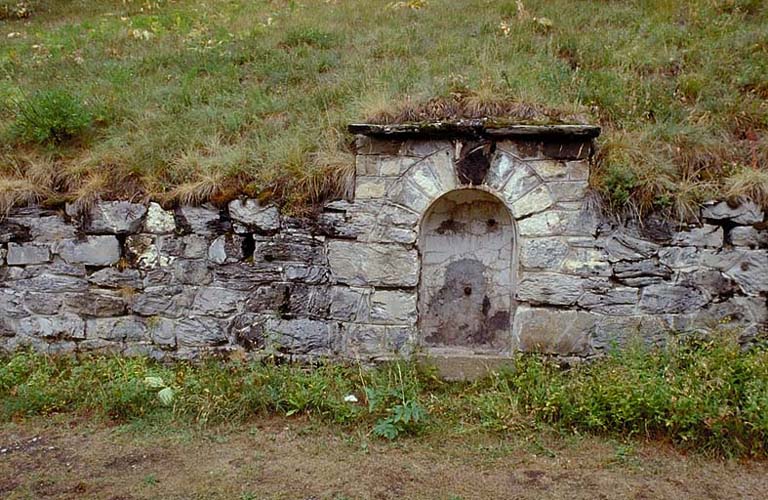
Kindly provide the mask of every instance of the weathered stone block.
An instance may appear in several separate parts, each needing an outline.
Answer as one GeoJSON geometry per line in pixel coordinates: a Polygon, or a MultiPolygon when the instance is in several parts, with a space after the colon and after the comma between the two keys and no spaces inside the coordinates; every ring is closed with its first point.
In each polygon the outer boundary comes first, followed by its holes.
{"type": "Polygon", "coordinates": [[[411,327],[397,327],[377,325],[345,323],[343,327],[343,338],[344,354],[352,358],[367,360],[392,358],[399,355],[410,355],[415,336],[415,329],[411,327]]]}
{"type": "Polygon", "coordinates": [[[501,194],[508,204],[510,204],[517,200],[525,194],[529,192],[538,185],[541,181],[527,164],[516,164],[506,182],[501,189],[501,194]]]}
{"type": "Polygon", "coordinates": [[[332,343],[330,326],[327,322],[301,318],[288,320],[271,318],[266,321],[267,344],[271,349],[288,354],[321,355],[331,354],[332,343]]]}
{"type": "Polygon", "coordinates": [[[145,234],[136,234],[127,236],[125,245],[126,251],[126,255],[129,260],[134,266],[144,270],[149,270],[158,267],[167,267],[174,261],[174,257],[169,256],[162,253],[157,242],[158,237],[153,235],[145,234]]]}
{"type": "Polygon", "coordinates": [[[571,249],[562,264],[560,270],[564,272],[581,276],[610,276],[612,273],[612,268],[607,258],[607,253],[601,249],[577,247],[571,249]]]}
{"type": "Polygon", "coordinates": [[[384,197],[392,181],[387,178],[377,177],[358,177],[356,180],[355,199],[363,200],[372,199],[379,199],[384,197]]]}
{"type": "Polygon", "coordinates": [[[416,292],[411,292],[380,290],[375,290],[371,296],[370,301],[371,305],[370,314],[370,321],[375,324],[393,324],[415,325],[417,319],[416,296],[416,292]]]}
{"type": "Polygon", "coordinates": [[[753,227],[746,227],[738,226],[731,229],[729,234],[731,243],[736,246],[743,246],[755,248],[763,248],[768,247],[768,229],[759,230],[753,227]]]}
{"type": "Polygon", "coordinates": [[[329,313],[329,317],[333,319],[347,321],[362,321],[369,316],[369,297],[372,292],[370,289],[358,288],[352,288],[344,286],[334,286],[331,290],[331,296],[329,313]]]}
{"type": "Polygon", "coordinates": [[[200,287],[195,297],[192,307],[192,313],[218,317],[226,317],[231,315],[238,310],[239,306],[244,305],[247,295],[239,291],[215,287],[200,287]]]}
{"type": "Polygon", "coordinates": [[[141,320],[133,316],[125,316],[114,318],[98,318],[86,320],[86,336],[90,339],[98,338],[106,340],[117,341],[132,341],[143,340],[147,338],[145,325],[141,320]]]}
{"type": "Polygon", "coordinates": [[[57,275],[43,273],[30,278],[7,282],[6,285],[10,288],[17,290],[37,292],[41,290],[51,293],[76,292],[83,291],[88,288],[88,282],[84,279],[78,277],[57,275]]]}
{"type": "Polygon", "coordinates": [[[709,302],[709,298],[705,292],[700,289],[686,286],[669,284],[655,284],[647,286],[643,289],[640,303],[640,308],[645,311],[656,314],[671,314],[685,312],[701,307],[709,302]]]}
{"type": "Polygon", "coordinates": [[[574,181],[588,181],[590,172],[589,163],[587,160],[580,160],[578,161],[566,161],[567,175],[568,179],[574,181]]]}
{"type": "Polygon", "coordinates": [[[231,228],[231,224],[221,219],[219,210],[209,207],[200,207],[182,206],[177,209],[176,213],[176,217],[179,224],[186,232],[201,236],[208,237],[228,232],[231,228]]]}
{"type": "Polygon", "coordinates": [[[250,228],[262,233],[272,233],[280,229],[280,214],[276,206],[270,205],[264,206],[254,199],[246,199],[245,201],[237,199],[229,203],[229,213],[232,219],[250,228]]]}
{"type": "Polygon", "coordinates": [[[134,295],[131,310],[136,314],[144,316],[153,316],[160,315],[170,317],[179,317],[189,313],[189,309],[194,301],[196,289],[190,287],[174,286],[155,286],[148,287],[141,293],[134,295]]]}
{"type": "Polygon", "coordinates": [[[173,276],[176,281],[182,284],[191,285],[206,285],[212,282],[213,276],[208,263],[203,260],[196,260],[178,259],[173,264],[173,276]]]}
{"type": "Polygon", "coordinates": [[[729,219],[736,223],[745,225],[758,223],[763,221],[764,217],[763,212],[759,206],[752,202],[745,202],[736,207],[731,207],[726,201],[721,202],[705,206],[702,210],[702,217],[706,219],[719,220],[729,219]]]}
{"type": "Polygon", "coordinates": [[[523,267],[530,268],[559,269],[562,262],[569,251],[569,246],[561,237],[544,237],[542,238],[526,238],[521,240],[520,260],[523,267]]]}
{"type": "Polygon", "coordinates": [[[375,244],[367,244],[345,241],[329,241],[328,246],[328,258],[333,276],[341,283],[362,286],[367,285],[412,287],[418,285],[418,274],[419,268],[418,255],[415,250],[405,248],[399,245],[375,244]]]}
{"type": "Polygon", "coordinates": [[[535,304],[568,305],[574,304],[584,291],[586,280],[579,277],[548,272],[543,273],[526,273],[522,280],[518,283],[517,294],[518,300],[535,304]]]}
{"type": "Polygon", "coordinates": [[[536,352],[566,356],[573,355],[583,356],[590,353],[590,335],[596,324],[596,315],[581,311],[571,311],[520,306],[515,314],[513,325],[513,334],[518,350],[525,352],[536,352]]]}
{"type": "Polygon", "coordinates": [[[54,316],[28,316],[20,319],[17,323],[17,333],[23,335],[31,337],[38,337],[54,339],[81,339],[85,337],[85,322],[78,316],[71,313],[64,313],[54,316]]]}
{"type": "Polygon", "coordinates": [[[142,288],[142,281],[138,270],[128,268],[120,270],[115,268],[104,268],[93,273],[88,276],[88,281],[92,284],[107,288],[115,288],[138,289],[142,288]]]}
{"type": "Polygon", "coordinates": [[[172,211],[165,210],[157,203],[151,202],[148,207],[143,227],[144,232],[155,234],[168,234],[173,233],[176,229],[175,217],[172,211]]]}
{"type": "Polygon", "coordinates": [[[217,265],[212,268],[213,276],[213,280],[212,285],[235,290],[248,291],[254,290],[258,287],[276,281],[283,281],[283,277],[280,265],[270,262],[255,262],[251,263],[241,262],[235,264],[217,265]]]}
{"type": "Polygon", "coordinates": [[[546,180],[552,180],[563,179],[566,177],[568,170],[564,162],[553,160],[532,160],[527,162],[540,177],[546,180]]]}
{"type": "MultiPolygon", "coordinates": [[[[173,324],[178,347],[193,348],[200,348],[220,346],[228,343],[229,339],[225,322],[218,319],[206,317],[190,317],[192,316],[176,320],[173,324]]],[[[170,333],[166,333],[166,337],[170,337],[170,333]]],[[[165,328],[170,328],[170,323],[165,328]]]]}
{"type": "Polygon", "coordinates": [[[94,266],[109,266],[117,263],[121,255],[120,246],[119,242],[115,236],[109,235],[99,236],[89,235],[83,240],[66,240],[57,245],[56,252],[68,263],[73,264],[77,263],[94,266]]]}
{"type": "Polygon", "coordinates": [[[551,194],[555,201],[559,202],[578,201],[583,200],[585,197],[589,188],[587,181],[577,181],[573,182],[552,182],[547,184],[550,190],[551,194]]]}
{"type": "Polygon", "coordinates": [[[234,263],[243,259],[243,244],[244,238],[237,235],[223,235],[216,238],[211,244],[208,250],[208,259],[217,264],[234,263]]]}
{"type": "Polygon", "coordinates": [[[740,253],[740,258],[731,266],[724,270],[724,275],[734,280],[743,292],[750,295],[754,295],[764,292],[768,292],[768,251],[764,250],[746,250],[740,253]]]}
{"type": "Polygon", "coordinates": [[[27,243],[21,244],[13,243],[9,243],[6,257],[8,265],[20,265],[41,264],[51,261],[51,255],[50,246],[43,244],[27,243]]]}
{"type": "MultiPolygon", "coordinates": [[[[127,234],[137,232],[141,226],[142,220],[148,209],[143,204],[132,203],[124,201],[108,201],[106,202],[98,202],[93,205],[85,216],[84,228],[87,233],[92,234],[127,234]]],[[[72,213],[70,207],[67,209],[72,213]]]]}
{"type": "Polygon", "coordinates": [[[703,247],[713,247],[718,248],[723,246],[723,229],[719,226],[705,224],[704,226],[693,228],[687,231],[673,233],[672,240],[672,245],[703,247]]]}
{"type": "Polygon", "coordinates": [[[64,304],[67,309],[82,316],[93,316],[98,317],[119,316],[125,314],[127,307],[127,302],[126,297],[117,293],[105,290],[89,290],[87,293],[69,294],[64,301],[64,304]]]}
{"type": "Polygon", "coordinates": [[[535,213],[541,212],[553,205],[554,200],[546,184],[541,184],[512,203],[511,210],[514,217],[519,219],[535,213]]]}

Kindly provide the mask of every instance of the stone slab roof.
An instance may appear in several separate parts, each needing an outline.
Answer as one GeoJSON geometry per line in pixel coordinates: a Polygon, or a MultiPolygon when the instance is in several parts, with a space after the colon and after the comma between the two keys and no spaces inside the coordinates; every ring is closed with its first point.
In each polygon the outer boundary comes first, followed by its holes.
{"type": "Polygon", "coordinates": [[[347,126],[350,133],[376,137],[402,138],[409,137],[426,137],[441,138],[466,136],[499,139],[509,138],[528,139],[571,140],[588,140],[599,136],[601,130],[600,126],[577,124],[539,125],[521,124],[501,124],[497,122],[488,120],[475,119],[471,120],[442,121],[415,123],[383,124],[354,123],[347,126]]]}

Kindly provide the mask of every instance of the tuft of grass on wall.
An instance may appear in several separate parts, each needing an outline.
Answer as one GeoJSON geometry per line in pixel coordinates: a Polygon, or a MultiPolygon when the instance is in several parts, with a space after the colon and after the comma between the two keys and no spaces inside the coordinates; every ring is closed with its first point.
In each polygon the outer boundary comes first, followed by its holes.
{"type": "Polygon", "coordinates": [[[210,360],[196,364],[181,362],[162,365],[144,358],[86,357],[80,359],[44,356],[27,352],[14,354],[0,362],[0,419],[7,420],[63,412],[83,412],[118,421],[157,421],[167,417],[186,424],[205,425],[252,420],[262,415],[301,416],[334,425],[362,427],[375,436],[387,439],[433,432],[465,432],[531,433],[547,426],[565,432],[587,432],[604,435],[668,440],[680,447],[718,455],[766,457],[768,450],[768,346],[759,343],[745,351],[732,336],[724,334],[707,339],[693,338],[673,340],[664,348],[652,348],[638,342],[590,363],[565,370],[548,358],[520,355],[514,367],[473,383],[450,383],[439,380],[430,369],[400,361],[366,369],[356,366],[327,365],[305,366],[267,362],[229,362],[210,360]]]}

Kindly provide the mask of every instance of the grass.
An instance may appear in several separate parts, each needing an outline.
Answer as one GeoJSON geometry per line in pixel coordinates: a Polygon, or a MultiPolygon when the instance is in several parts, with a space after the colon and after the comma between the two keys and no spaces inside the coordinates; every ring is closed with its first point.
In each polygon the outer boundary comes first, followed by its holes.
{"type": "Polygon", "coordinates": [[[520,357],[514,368],[473,383],[445,383],[428,369],[396,362],[365,371],[353,366],[322,365],[311,368],[270,363],[209,361],[201,364],[177,363],[163,366],[142,358],[97,357],[79,359],[51,358],[29,353],[14,354],[0,365],[0,421],[17,421],[34,416],[78,412],[119,422],[172,422],[203,426],[252,421],[259,416],[305,417],[319,423],[350,428],[387,440],[412,435],[454,435],[532,433],[552,429],[565,435],[587,433],[623,439],[638,437],[668,441],[680,447],[718,455],[765,457],[768,453],[768,348],[758,345],[744,352],[733,338],[724,334],[711,340],[679,340],[664,348],[650,349],[639,344],[593,363],[564,370],[542,357],[520,357]]]}
{"type": "Polygon", "coordinates": [[[220,204],[242,193],[275,200],[292,212],[303,212],[324,199],[335,197],[347,190],[352,167],[346,123],[368,119],[383,121],[490,114],[528,121],[574,120],[600,123],[604,128],[593,183],[615,208],[631,207],[638,211],[662,208],[684,217],[704,198],[764,195],[768,140],[768,7],[761,0],[535,1],[440,0],[393,2],[388,0],[354,1],[115,0],[2,0],[0,7],[0,202],[6,210],[12,204],[105,198],[153,199],[166,203],[213,201],[220,204]],[[62,134],[34,133],[47,128],[29,124],[29,114],[46,92],[69,97],[63,115],[84,118],[62,134]]]}

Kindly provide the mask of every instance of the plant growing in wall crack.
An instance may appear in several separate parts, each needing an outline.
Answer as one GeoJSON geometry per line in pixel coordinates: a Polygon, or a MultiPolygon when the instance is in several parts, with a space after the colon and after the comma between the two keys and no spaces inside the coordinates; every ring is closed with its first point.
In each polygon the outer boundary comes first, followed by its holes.
{"type": "Polygon", "coordinates": [[[157,395],[158,398],[163,405],[168,406],[172,404],[175,394],[173,390],[170,386],[166,385],[162,378],[154,376],[147,376],[144,380],[145,385],[149,388],[158,390],[157,395]]]}

